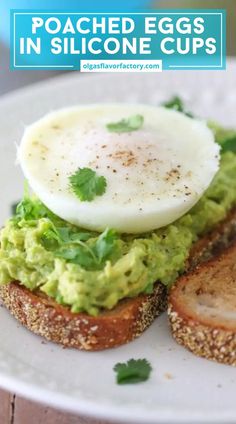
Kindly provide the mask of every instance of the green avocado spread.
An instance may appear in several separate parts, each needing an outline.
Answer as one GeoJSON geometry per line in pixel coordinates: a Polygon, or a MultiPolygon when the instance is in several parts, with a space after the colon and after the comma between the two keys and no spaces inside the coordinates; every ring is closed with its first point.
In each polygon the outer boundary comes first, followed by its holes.
{"type": "Polygon", "coordinates": [[[227,213],[236,203],[236,156],[232,149],[224,148],[224,140],[231,146],[236,133],[222,129],[215,125],[210,124],[216,135],[216,139],[222,146],[221,162],[219,170],[212,183],[201,199],[188,213],[172,224],[147,234],[134,235],[119,235],[108,229],[101,234],[94,233],[71,225],[53,214],[36,198],[26,193],[15,214],[6,224],[1,233],[0,264],[0,284],[6,284],[16,279],[23,285],[31,290],[39,289],[61,304],[69,306],[74,313],[83,311],[95,316],[102,308],[111,309],[123,298],[136,296],[141,293],[152,293],[153,285],[157,280],[167,286],[171,285],[184,270],[184,266],[192,245],[198,237],[207,232],[225,217],[227,213]]]}

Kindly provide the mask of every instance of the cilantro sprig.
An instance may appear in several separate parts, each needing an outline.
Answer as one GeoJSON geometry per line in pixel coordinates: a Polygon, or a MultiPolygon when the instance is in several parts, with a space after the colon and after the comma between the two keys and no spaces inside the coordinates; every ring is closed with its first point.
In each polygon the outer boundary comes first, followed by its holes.
{"type": "Polygon", "coordinates": [[[44,206],[38,199],[34,199],[36,200],[32,202],[32,200],[28,198],[23,198],[23,200],[17,205],[16,210],[16,217],[27,221],[39,219],[45,217],[52,215],[46,206],[44,206]]]}
{"type": "Polygon", "coordinates": [[[117,384],[132,384],[142,382],[148,380],[149,377],[152,370],[152,368],[149,362],[145,359],[131,359],[124,363],[117,363],[113,368],[116,373],[116,380],[117,384]]]}
{"type": "Polygon", "coordinates": [[[57,228],[53,227],[45,234],[46,240],[45,247],[50,247],[49,243],[53,241],[59,244],[56,249],[54,244],[54,252],[56,256],[64,259],[71,263],[77,264],[86,269],[87,270],[97,270],[104,266],[105,262],[116,252],[117,245],[116,241],[117,239],[117,235],[115,231],[111,229],[107,229],[98,237],[93,241],[86,243],[87,240],[92,239],[93,233],[80,232],[74,233],[66,228],[57,228]]]}
{"type": "Polygon", "coordinates": [[[129,118],[123,119],[122,120],[115,123],[108,123],[106,126],[109,131],[112,132],[120,133],[131,132],[139,130],[142,126],[144,122],[144,118],[142,115],[138,114],[136,115],[130,116],[129,118]]]}
{"type": "Polygon", "coordinates": [[[46,217],[51,218],[57,217],[36,197],[31,195],[29,187],[27,180],[24,183],[24,188],[23,199],[19,203],[14,205],[14,211],[12,206],[12,211],[15,215],[14,218],[18,221],[22,220],[25,221],[31,221],[46,217]]]}
{"type": "Polygon", "coordinates": [[[170,100],[163,103],[162,102],[162,106],[167,107],[165,108],[173,109],[180,112],[184,113],[187,116],[193,118],[193,114],[191,112],[187,111],[186,110],[184,104],[182,100],[179,96],[173,96],[170,100]]]}
{"type": "Polygon", "coordinates": [[[106,189],[107,184],[106,180],[104,176],[98,176],[95,171],[89,168],[85,167],[86,168],[79,168],[74,174],[69,177],[70,185],[72,190],[81,201],[92,201],[96,196],[100,196],[104,194],[106,189]]]}

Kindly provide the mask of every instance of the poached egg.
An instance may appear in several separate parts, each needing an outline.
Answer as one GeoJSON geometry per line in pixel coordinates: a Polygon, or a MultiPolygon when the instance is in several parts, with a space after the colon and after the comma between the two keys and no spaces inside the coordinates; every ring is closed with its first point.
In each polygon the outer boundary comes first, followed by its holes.
{"type": "Polygon", "coordinates": [[[52,112],[26,128],[18,152],[18,158],[25,176],[34,192],[49,209],[68,222],[87,229],[101,231],[108,227],[124,233],[140,233],[153,230],[167,225],[181,217],[193,207],[210,184],[219,167],[219,146],[215,143],[213,133],[203,121],[190,118],[179,112],[167,108],[132,104],[98,104],[89,106],[68,108],[52,112]],[[70,188],[69,179],[78,169],[87,167],[94,170],[98,176],[104,176],[107,184],[105,194],[96,197],[91,201],[81,201],[70,188]],[[112,132],[108,130],[107,125],[136,115],[142,115],[143,123],[139,129],[128,132],[112,132]]]}

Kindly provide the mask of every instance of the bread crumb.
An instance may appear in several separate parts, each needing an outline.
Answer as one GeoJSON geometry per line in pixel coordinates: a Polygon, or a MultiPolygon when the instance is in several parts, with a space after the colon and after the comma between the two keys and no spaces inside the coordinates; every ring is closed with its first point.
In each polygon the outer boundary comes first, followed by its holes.
{"type": "Polygon", "coordinates": [[[167,373],[164,374],[164,377],[169,380],[170,380],[174,379],[173,375],[167,372],[167,373]]]}

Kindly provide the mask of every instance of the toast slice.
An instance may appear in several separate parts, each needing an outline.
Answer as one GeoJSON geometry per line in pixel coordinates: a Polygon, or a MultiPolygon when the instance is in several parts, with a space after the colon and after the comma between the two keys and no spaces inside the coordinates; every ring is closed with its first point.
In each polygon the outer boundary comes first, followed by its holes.
{"type": "Polygon", "coordinates": [[[160,284],[156,284],[154,291],[151,295],[141,295],[132,299],[125,299],[119,302],[117,306],[111,311],[105,310],[96,317],[83,313],[72,313],[69,308],[60,305],[50,298],[44,295],[40,292],[35,293],[30,291],[16,282],[0,287],[0,295],[5,305],[15,317],[18,320],[25,326],[33,332],[42,336],[48,340],[64,345],[66,347],[72,347],[84,350],[90,350],[94,351],[118,346],[126,343],[138,337],[166,307],[166,291],[164,286],[160,284]]]}
{"type": "MultiPolygon", "coordinates": [[[[153,293],[149,295],[143,294],[135,298],[122,300],[112,311],[103,311],[96,317],[90,316],[84,313],[72,313],[69,308],[59,305],[52,299],[46,296],[41,292],[32,292],[16,282],[11,283],[0,287],[0,297],[3,303],[10,311],[14,317],[30,330],[48,340],[70,347],[92,351],[115,347],[127,343],[140,335],[166,307],[167,301],[167,290],[161,283],[156,283],[153,293]]],[[[186,270],[193,268],[230,244],[236,236],[236,210],[232,210],[224,221],[217,226],[212,232],[201,239],[193,246],[186,266],[186,270]]]]}
{"type": "Polygon", "coordinates": [[[168,303],[168,314],[173,336],[179,344],[183,345],[197,355],[219,362],[236,366],[236,243],[226,250],[223,254],[200,266],[187,275],[180,278],[177,283],[170,292],[168,303]]]}

